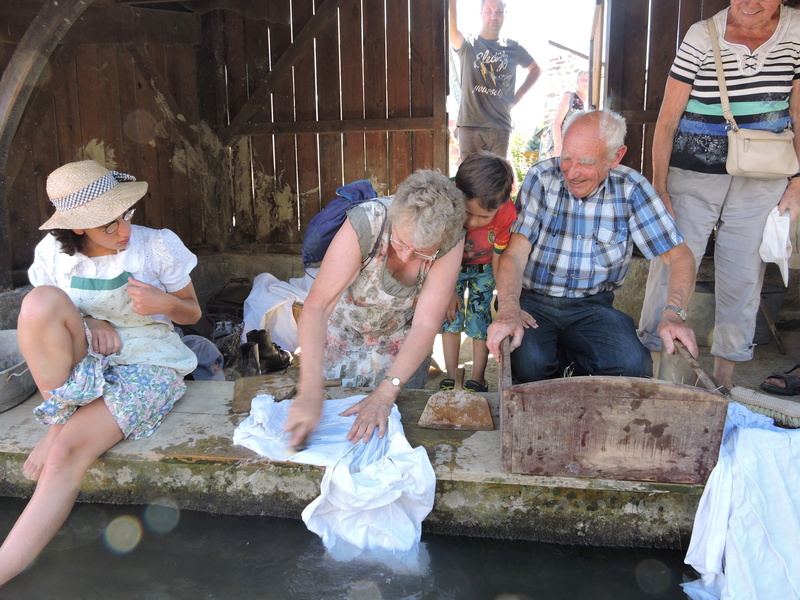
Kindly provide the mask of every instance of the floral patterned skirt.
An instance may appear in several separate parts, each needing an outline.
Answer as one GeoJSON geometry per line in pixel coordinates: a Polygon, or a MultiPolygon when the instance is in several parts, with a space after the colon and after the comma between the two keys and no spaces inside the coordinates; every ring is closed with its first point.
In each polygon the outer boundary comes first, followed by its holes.
{"type": "Polygon", "coordinates": [[[33,410],[35,418],[41,423],[51,425],[64,424],[77,409],[101,397],[125,437],[136,439],[152,435],[177,400],[184,394],[186,387],[182,377],[173,369],[151,365],[110,365],[108,356],[97,355],[92,351],[90,341],[88,354],[74,368],[67,382],[51,392],[52,396],[33,410]]]}

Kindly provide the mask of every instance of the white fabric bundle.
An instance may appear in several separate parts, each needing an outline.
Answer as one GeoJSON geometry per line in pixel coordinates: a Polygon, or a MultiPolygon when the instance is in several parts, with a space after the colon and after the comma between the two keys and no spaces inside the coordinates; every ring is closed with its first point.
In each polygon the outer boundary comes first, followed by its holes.
{"type": "Polygon", "coordinates": [[[366,396],[325,401],[320,425],[308,441],[308,448],[296,453],[287,447],[288,434],[282,431],[292,400],[275,403],[271,395],[260,395],[252,400],[251,415],[235,429],[233,443],[246,447],[271,460],[288,461],[326,467],[320,494],[301,514],[309,529],[321,537],[326,548],[335,559],[375,559],[407,568],[419,568],[421,524],[432,508],[435,490],[435,476],[426,451],[421,447],[412,449],[405,438],[397,407],[393,406],[385,436],[379,440],[376,431],[368,443],[352,443],[345,438],[356,416],[343,417],[339,414],[366,396]]]}
{"type": "Polygon", "coordinates": [[[794,600],[800,598],[800,436],[800,430],[785,430],[773,426],[772,419],[752,412],[738,403],[730,403],[719,461],[711,473],[700,501],[685,562],[693,566],[703,578],[683,585],[685,593],[694,600],[728,599],[743,600],[760,600],[769,599],[794,600]]]}

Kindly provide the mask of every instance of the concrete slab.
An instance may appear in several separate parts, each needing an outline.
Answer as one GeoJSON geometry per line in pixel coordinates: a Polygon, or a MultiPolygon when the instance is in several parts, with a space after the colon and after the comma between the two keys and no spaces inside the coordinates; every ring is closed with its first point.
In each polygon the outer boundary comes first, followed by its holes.
{"type": "MultiPolygon", "coordinates": [[[[430,394],[430,390],[404,391],[398,402],[406,434],[412,446],[425,446],[438,479],[434,509],[422,526],[429,532],[522,539],[575,544],[671,547],[686,547],[702,487],[623,481],[505,474],[500,467],[500,430],[476,432],[422,429],[415,426],[430,394]]],[[[83,485],[79,501],[140,504],[170,500],[182,508],[228,514],[249,514],[299,518],[302,509],[318,495],[323,469],[304,465],[265,461],[249,450],[232,444],[233,429],[247,416],[231,413],[233,382],[188,382],[188,391],[152,437],[118,444],[91,466],[83,485]]],[[[37,395],[0,416],[0,495],[28,497],[34,488],[20,473],[26,456],[44,434],[44,428],[36,423],[30,412],[40,399],[37,395]]],[[[328,388],[329,397],[345,397],[367,392],[363,389],[328,388]]],[[[498,427],[498,394],[486,394],[498,427]]]]}

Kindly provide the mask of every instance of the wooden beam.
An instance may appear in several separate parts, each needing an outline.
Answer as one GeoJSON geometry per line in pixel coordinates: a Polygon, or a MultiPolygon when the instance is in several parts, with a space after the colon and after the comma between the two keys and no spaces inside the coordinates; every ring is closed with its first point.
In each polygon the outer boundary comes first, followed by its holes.
{"type": "MultiPolygon", "coordinates": [[[[95,4],[86,10],[75,22],[62,41],[66,44],[112,44],[116,45],[147,44],[179,44],[198,45],[202,43],[200,23],[201,16],[193,12],[178,12],[126,5],[96,5],[100,0],[95,0],[95,4]]],[[[0,20],[3,24],[3,41],[9,43],[18,43],[40,7],[42,2],[35,3],[19,0],[3,0],[0,4],[0,20]]]]}
{"type": "Polygon", "coordinates": [[[6,195],[5,174],[11,145],[28,101],[38,80],[54,49],[75,22],[88,7],[92,0],[47,0],[36,15],[17,46],[0,79],[0,291],[10,289],[13,285],[11,273],[11,257],[7,225],[5,221],[6,207],[6,195]]]}
{"type": "Polygon", "coordinates": [[[343,120],[308,121],[250,123],[241,134],[247,135],[288,134],[335,133],[402,131],[433,131],[435,124],[435,117],[422,117],[420,118],[359,119],[343,120]]]}
{"type": "Polygon", "coordinates": [[[243,134],[247,124],[264,106],[274,84],[289,73],[291,68],[301,56],[303,52],[313,41],[316,35],[336,16],[341,0],[325,0],[317,9],[316,13],[294,39],[293,43],[281,57],[277,60],[272,69],[264,78],[226,129],[225,134],[225,143],[229,144],[235,136],[243,134]]]}

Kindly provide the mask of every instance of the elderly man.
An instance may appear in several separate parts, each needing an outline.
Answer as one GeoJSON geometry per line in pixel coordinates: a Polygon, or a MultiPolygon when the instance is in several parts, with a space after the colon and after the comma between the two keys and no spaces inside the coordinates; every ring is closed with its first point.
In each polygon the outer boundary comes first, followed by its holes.
{"type": "Polygon", "coordinates": [[[458,29],[456,4],[458,0],[449,0],[449,40],[460,59],[461,100],[457,122],[460,160],[473,153],[483,149],[503,157],[507,156],[512,125],[511,110],[535,83],[542,71],[528,51],[515,41],[499,37],[506,13],[505,1],[499,0],[481,0],[481,13],[482,27],[478,36],[466,36],[458,29]],[[526,79],[516,89],[516,72],[518,66],[527,70],[526,79]]]}
{"type": "Polygon", "coordinates": [[[682,341],[694,356],[698,353],[693,331],[685,325],[685,311],[695,284],[694,260],[674,222],[650,183],[638,172],[619,164],[624,155],[625,120],[611,111],[578,112],[565,123],[562,157],[539,162],[528,171],[518,198],[518,215],[507,250],[501,255],[496,281],[499,310],[489,330],[487,345],[496,358],[502,340],[511,335],[511,371],[519,383],[557,377],[561,374],[647,376],[653,374],[650,354],[639,341],[632,318],[613,308],[614,291],[621,286],[629,267],[634,243],[649,260],[659,256],[670,268],[668,300],[658,330],[668,353],[674,352],[674,339],[682,341]],[[529,312],[537,321],[536,328],[524,329],[519,310],[529,312]]]}

